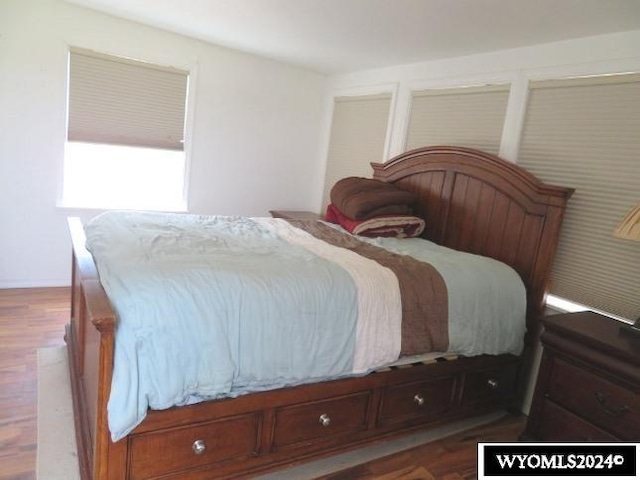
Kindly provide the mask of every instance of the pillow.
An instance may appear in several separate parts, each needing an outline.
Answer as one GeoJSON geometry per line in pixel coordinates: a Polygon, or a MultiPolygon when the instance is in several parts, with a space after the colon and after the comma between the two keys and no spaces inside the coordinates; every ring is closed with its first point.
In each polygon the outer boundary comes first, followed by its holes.
{"type": "Polygon", "coordinates": [[[352,219],[361,220],[381,215],[404,215],[411,214],[411,207],[416,201],[415,195],[392,184],[376,180],[357,177],[347,177],[336,182],[330,192],[330,200],[343,214],[352,219]]]}
{"type": "Polygon", "coordinates": [[[425,221],[418,217],[407,215],[384,215],[378,216],[364,220],[354,220],[347,217],[332,204],[328,204],[325,220],[332,223],[338,224],[354,235],[358,235],[370,237],[383,237],[410,238],[419,236],[423,231],[425,227],[425,221]]]}

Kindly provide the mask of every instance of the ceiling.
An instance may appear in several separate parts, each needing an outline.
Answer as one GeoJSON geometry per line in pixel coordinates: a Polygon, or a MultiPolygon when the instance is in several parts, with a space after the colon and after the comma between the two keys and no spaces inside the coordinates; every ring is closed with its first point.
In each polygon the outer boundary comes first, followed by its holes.
{"type": "Polygon", "coordinates": [[[467,55],[610,33],[640,29],[640,0],[67,0],[72,3],[213,43],[296,65],[323,73],[331,74],[467,55]]]}

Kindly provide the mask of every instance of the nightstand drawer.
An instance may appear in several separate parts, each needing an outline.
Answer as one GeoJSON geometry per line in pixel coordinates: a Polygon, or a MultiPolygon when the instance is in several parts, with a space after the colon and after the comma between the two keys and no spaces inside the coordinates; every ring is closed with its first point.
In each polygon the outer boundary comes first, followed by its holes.
{"type": "Polygon", "coordinates": [[[567,441],[579,442],[588,441],[616,441],[616,438],[580,418],[549,400],[545,399],[543,403],[542,412],[543,423],[537,426],[537,436],[553,442],[567,441]]]}
{"type": "Polygon", "coordinates": [[[548,398],[578,415],[586,419],[591,423],[611,433],[622,440],[640,440],[640,395],[630,390],[560,359],[556,358],[548,389],[548,398]]]}
{"type": "Polygon", "coordinates": [[[640,439],[640,339],[620,334],[620,322],[596,313],[588,311],[562,314],[546,317],[543,321],[545,329],[540,338],[544,349],[526,431],[522,438],[541,441],[578,440],[585,438],[627,440],[636,441],[640,439]]]}

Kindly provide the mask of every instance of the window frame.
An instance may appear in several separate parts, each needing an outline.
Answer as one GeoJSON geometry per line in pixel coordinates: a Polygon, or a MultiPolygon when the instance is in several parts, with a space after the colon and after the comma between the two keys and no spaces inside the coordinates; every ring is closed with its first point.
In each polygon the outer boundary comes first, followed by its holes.
{"type": "MultiPolygon", "coordinates": [[[[389,103],[384,134],[382,140],[383,145],[378,160],[373,159],[370,161],[382,161],[386,160],[386,153],[388,150],[390,129],[389,122],[392,115],[393,99],[393,93],[389,92],[381,92],[379,93],[352,95],[335,95],[332,99],[332,108],[326,159],[323,182],[322,204],[324,208],[330,201],[329,195],[333,184],[336,181],[346,175],[372,176],[373,171],[368,165],[361,162],[355,163],[352,158],[347,162],[336,162],[334,145],[337,108],[339,104],[347,104],[351,102],[388,101],[389,103]]],[[[361,144],[361,139],[352,139],[357,144],[361,144]]]]}
{"type": "MultiPolygon", "coordinates": [[[[423,88],[414,88],[410,91],[409,106],[406,123],[404,141],[404,149],[407,150],[419,147],[416,145],[410,146],[409,142],[412,129],[412,121],[416,112],[415,103],[416,99],[433,97],[441,99],[449,96],[460,99],[466,95],[500,93],[506,93],[506,101],[502,118],[502,124],[499,131],[496,136],[497,142],[493,151],[482,149],[497,155],[501,152],[502,147],[511,97],[512,81],[496,81],[477,84],[466,84],[450,86],[427,86],[423,88]]],[[[448,145],[452,144],[474,148],[480,148],[476,145],[461,145],[457,142],[446,141],[442,143],[438,141],[425,146],[440,144],[448,145]]]]}
{"type": "Polygon", "coordinates": [[[64,89],[63,102],[64,128],[58,164],[58,183],[56,203],[56,207],[62,209],[99,211],[108,210],[107,206],[102,207],[88,206],[70,202],[65,197],[64,184],[65,170],[65,152],[68,139],[70,68],[69,58],[72,50],[92,50],[99,54],[146,62],[156,65],[188,71],[185,109],[183,150],[184,158],[184,172],[182,184],[182,202],[173,209],[149,209],[159,211],[189,212],[189,200],[193,143],[195,123],[195,111],[199,70],[199,65],[196,58],[186,59],[180,59],[163,55],[159,52],[147,52],[117,51],[107,47],[103,48],[96,48],[67,44],[64,59],[64,89]]]}
{"type": "MultiPolygon", "coordinates": [[[[631,69],[609,69],[602,71],[571,72],[554,70],[542,73],[538,72],[527,77],[527,89],[526,100],[522,114],[522,128],[518,140],[518,158],[517,163],[525,167],[529,161],[523,161],[523,143],[526,133],[525,129],[526,119],[529,114],[529,104],[531,100],[531,90],[558,87],[562,88],[586,86],[587,87],[611,85],[619,83],[640,83],[640,68],[631,69]],[[627,75],[629,79],[623,79],[627,75]],[[635,81],[630,78],[635,77],[635,81]]],[[[613,318],[627,322],[630,320],[622,316],[618,312],[609,312],[601,310],[595,305],[590,305],[584,301],[562,297],[560,293],[550,291],[549,295],[553,298],[551,304],[554,298],[562,300],[613,318]]],[[[623,214],[618,217],[612,217],[612,225],[622,220],[623,214]]],[[[613,228],[611,228],[610,241],[623,242],[624,240],[613,239],[613,228]]],[[[630,209],[636,203],[628,205],[630,209]]],[[[589,194],[593,194],[593,190],[589,190],[589,194]]],[[[548,180],[553,184],[555,180],[548,180]]],[[[562,182],[556,179],[555,183],[562,182]]],[[[571,208],[571,200],[568,207],[571,208]]],[[[619,301],[614,303],[621,305],[619,301]]]]}

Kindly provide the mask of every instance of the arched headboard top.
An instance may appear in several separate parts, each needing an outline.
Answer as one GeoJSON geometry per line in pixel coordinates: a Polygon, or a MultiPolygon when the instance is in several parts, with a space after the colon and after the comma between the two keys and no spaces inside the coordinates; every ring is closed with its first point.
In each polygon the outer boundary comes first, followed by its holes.
{"type": "Polygon", "coordinates": [[[424,237],[437,243],[456,249],[495,258],[511,266],[519,273],[527,288],[530,320],[542,310],[565,208],[574,189],[545,184],[521,167],[491,154],[473,149],[453,146],[433,146],[408,151],[382,164],[372,163],[375,179],[392,183],[417,194],[416,214],[424,218],[426,223],[424,237]]]}
{"type": "Polygon", "coordinates": [[[524,196],[531,202],[546,205],[550,204],[564,206],[574,190],[569,188],[546,184],[541,181],[525,169],[512,162],[507,161],[495,155],[475,149],[453,146],[429,146],[408,151],[397,156],[384,163],[371,163],[374,170],[374,178],[393,183],[407,176],[433,171],[460,172],[474,178],[482,179],[484,183],[489,183],[500,189],[507,189],[517,196],[524,196]]]}

